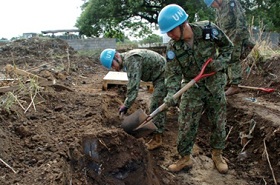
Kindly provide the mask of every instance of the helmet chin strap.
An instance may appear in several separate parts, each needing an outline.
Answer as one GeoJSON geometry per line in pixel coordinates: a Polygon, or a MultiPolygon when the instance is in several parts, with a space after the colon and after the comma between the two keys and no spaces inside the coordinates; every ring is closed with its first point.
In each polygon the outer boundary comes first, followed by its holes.
{"type": "Polygon", "coordinates": [[[184,31],[183,24],[187,23],[185,22],[183,23],[178,27],[180,27],[180,31],[181,35],[180,36],[180,40],[184,40],[184,31]]]}
{"type": "Polygon", "coordinates": [[[187,21],[183,22],[180,26],[179,25],[181,34],[180,39],[183,40],[184,40],[184,33],[185,29],[184,28],[184,24],[187,24],[187,21]]]}
{"type": "Polygon", "coordinates": [[[123,68],[123,64],[115,55],[114,59],[119,65],[121,70],[123,68]]]}

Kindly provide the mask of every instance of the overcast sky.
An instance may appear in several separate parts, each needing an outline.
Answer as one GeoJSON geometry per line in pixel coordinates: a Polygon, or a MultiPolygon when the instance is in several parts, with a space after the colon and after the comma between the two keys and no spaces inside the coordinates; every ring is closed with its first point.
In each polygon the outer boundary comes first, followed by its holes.
{"type": "Polygon", "coordinates": [[[80,16],[81,12],[80,6],[83,4],[83,0],[0,0],[0,38],[5,38],[10,39],[13,37],[21,36],[23,33],[27,33],[31,32],[40,33],[44,30],[67,29],[73,29],[76,22],[76,19],[80,16]]]}

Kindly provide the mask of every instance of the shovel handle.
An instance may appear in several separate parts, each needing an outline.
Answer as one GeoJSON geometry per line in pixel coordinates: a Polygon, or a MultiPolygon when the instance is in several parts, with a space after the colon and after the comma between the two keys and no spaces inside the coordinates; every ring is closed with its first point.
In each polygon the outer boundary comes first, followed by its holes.
{"type": "Polygon", "coordinates": [[[261,91],[262,89],[262,91],[270,93],[275,91],[275,89],[271,88],[260,88],[261,91]]]}
{"type": "MultiPolygon", "coordinates": [[[[210,57],[203,65],[201,70],[199,74],[193,79],[182,88],[176,93],[173,96],[174,100],[175,99],[179,98],[182,94],[195,84],[196,82],[205,77],[207,77],[215,74],[215,72],[207,73],[209,74],[204,74],[205,69],[209,63],[213,61],[212,57],[211,59],[210,57]]],[[[145,121],[146,122],[150,121],[155,115],[167,108],[167,106],[164,102],[163,104],[150,114],[145,121]]]]}
{"type": "Polygon", "coordinates": [[[205,77],[207,77],[215,74],[217,72],[213,72],[206,74],[204,74],[205,70],[205,69],[209,63],[213,61],[212,57],[211,59],[210,57],[203,65],[201,70],[199,74],[194,78],[195,82],[196,82],[205,77]]]}
{"type": "MultiPolygon", "coordinates": [[[[173,96],[174,100],[175,99],[179,98],[182,94],[195,84],[196,82],[205,77],[207,77],[215,74],[215,72],[207,73],[209,74],[204,74],[205,69],[209,63],[213,61],[212,57],[211,59],[210,57],[203,65],[201,70],[199,74],[182,88],[176,93],[173,96]]],[[[149,121],[156,115],[160,112],[167,108],[168,107],[167,104],[164,103],[160,106],[149,115],[147,117],[138,127],[133,130],[136,130],[142,127],[147,124],[149,124],[149,121]]]]}
{"type": "Polygon", "coordinates": [[[193,79],[182,88],[176,93],[173,96],[174,100],[175,99],[179,98],[182,94],[195,84],[197,82],[201,79],[215,74],[217,72],[213,72],[206,74],[204,74],[205,70],[205,69],[209,63],[213,61],[212,57],[211,59],[210,57],[203,65],[201,70],[199,74],[193,79]]]}

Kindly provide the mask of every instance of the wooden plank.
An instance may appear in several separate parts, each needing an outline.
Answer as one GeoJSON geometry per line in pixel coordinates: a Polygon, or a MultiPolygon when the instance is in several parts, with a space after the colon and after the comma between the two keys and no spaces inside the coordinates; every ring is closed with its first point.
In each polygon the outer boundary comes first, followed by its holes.
{"type": "MultiPolygon", "coordinates": [[[[103,90],[107,90],[109,84],[122,85],[127,85],[128,81],[127,74],[126,72],[123,72],[109,71],[105,76],[103,79],[103,84],[102,88],[103,90]]],[[[151,82],[145,82],[141,81],[140,86],[146,86],[150,91],[153,87],[153,86],[151,82]]]]}
{"type": "Polygon", "coordinates": [[[128,81],[127,74],[126,72],[121,72],[109,71],[103,79],[105,80],[120,81],[126,81],[126,82],[128,81]]]}

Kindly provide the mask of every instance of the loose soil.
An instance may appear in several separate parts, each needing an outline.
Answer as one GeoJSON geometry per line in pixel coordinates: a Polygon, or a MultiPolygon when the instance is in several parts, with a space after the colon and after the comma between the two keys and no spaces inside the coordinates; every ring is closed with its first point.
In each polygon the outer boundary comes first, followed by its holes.
{"type": "MultiPolygon", "coordinates": [[[[0,47],[1,85],[0,146],[0,184],[41,185],[77,184],[110,185],[179,185],[186,184],[195,185],[280,184],[280,124],[279,81],[280,71],[280,56],[272,56],[267,60],[258,63],[247,60],[244,64],[244,76],[243,85],[270,88],[274,88],[275,92],[269,93],[260,90],[242,89],[241,93],[228,97],[227,124],[227,142],[224,156],[229,165],[229,172],[225,175],[219,174],[214,167],[211,159],[209,141],[210,132],[208,120],[204,117],[202,118],[195,146],[192,153],[194,164],[193,168],[176,173],[168,173],[167,166],[179,159],[176,147],[178,108],[169,108],[166,130],[163,136],[163,147],[149,152],[145,147],[145,143],[152,137],[137,138],[124,132],[120,127],[121,121],[118,114],[118,107],[125,98],[126,86],[117,85],[110,85],[106,91],[102,90],[103,77],[109,72],[99,64],[98,56],[87,57],[78,55],[66,42],[58,39],[45,39],[33,38],[26,40],[20,40],[9,43],[0,47]],[[8,63],[18,68],[47,79],[51,82],[56,81],[56,85],[41,85],[33,78],[15,74],[4,70],[8,63]],[[8,87],[14,87],[6,91],[8,87]]],[[[148,113],[148,106],[151,93],[144,87],[140,90],[137,100],[129,111],[128,115],[141,108],[148,113]]]]}

